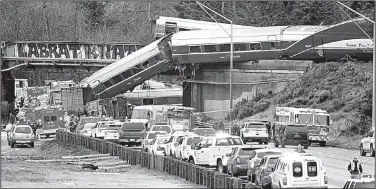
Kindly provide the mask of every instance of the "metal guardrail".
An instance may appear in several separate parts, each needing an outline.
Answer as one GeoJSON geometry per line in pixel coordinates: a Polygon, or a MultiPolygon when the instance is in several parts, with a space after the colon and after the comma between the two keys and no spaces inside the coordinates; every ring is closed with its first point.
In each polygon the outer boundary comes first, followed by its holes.
{"type": "Polygon", "coordinates": [[[84,136],[59,130],[56,134],[56,139],[59,141],[75,145],[80,145],[97,152],[104,154],[108,153],[112,156],[119,156],[119,158],[131,165],[140,165],[145,168],[152,169],[183,178],[187,181],[213,189],[218,188],[232,189],[259,188],[261,188],[245,180],[238,178],[207,168],[199,166],[183,161],[169,157],[156,155],[123,146],[119,144],[98,139],[84,136]]]}

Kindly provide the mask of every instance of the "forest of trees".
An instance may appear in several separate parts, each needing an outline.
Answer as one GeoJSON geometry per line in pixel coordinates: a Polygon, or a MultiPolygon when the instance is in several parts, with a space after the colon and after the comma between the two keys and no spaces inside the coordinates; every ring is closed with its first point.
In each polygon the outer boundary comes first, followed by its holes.
{"type": "MultiPolygon", "coordinates": [[[[177,17],[210,21],[210,17],[193,1],[185,2],[166,2],[162,1],[150,2],[107,2],[103,1],[95,2],[70,2],[64,1],[60,2],[26,1],[19,2],[7,1],[1,1],[1,19],[3,31],[1,37],[2,41],[30,40],[31,41],[79,41],[102,42],[133,42],[148,43],[152,41],[150,19],[156,15],[177,17]]],[[[295,1],[277,2],[273,1],[267,2],[248,1],[234,2],[202,2],[205,4],[229,18],[233,20],[235,24],[258,26],[289,25],[306,25],[333,24],[349,19],[347,15],[332,1],[327,2],[321,1],[295,1]]],[[[345,4],[374,20],[374,2],[355,1],[345,3],[345,4]]],[[[352,18],[357,16],[353,13],[347,11],[352,18]]],[[[217,17],[219,21],[224,21],[217,17]]]]}

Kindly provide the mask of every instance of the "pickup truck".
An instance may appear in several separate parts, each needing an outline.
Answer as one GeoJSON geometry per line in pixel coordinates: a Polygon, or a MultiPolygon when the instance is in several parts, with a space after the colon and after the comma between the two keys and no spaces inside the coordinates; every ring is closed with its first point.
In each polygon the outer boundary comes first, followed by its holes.
{"type": "Polygon", "coordinates": [[[197,144],[193,143],[189,152],[189,156],[188,161],[193,164],[210,167],[216,167],[217,170],[223,173],[227,173],[227,164],[228,156],[225,155],[232,152],[233,148],[244,145],[243,142],[239,136],[235,136],[225,135],[221,136],[217,135],[218,136],[209,136],[203,137],[202,141],[197,144]]]}
{"type": "Polygon", "coordinates": [[[122,144],[126,144],[129,146],[136,145],[140,147],[145,136],[146,130],[145,126],[142,122],[138,123],[125,122],[121,127],[119,130],[119,143],[122,144]]]}

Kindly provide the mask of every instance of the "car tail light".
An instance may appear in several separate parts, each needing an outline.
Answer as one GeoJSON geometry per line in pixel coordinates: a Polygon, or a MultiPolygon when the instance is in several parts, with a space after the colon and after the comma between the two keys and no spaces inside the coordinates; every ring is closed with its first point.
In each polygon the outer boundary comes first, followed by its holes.
{"type": "Polygon", "coordinates": [[[240,158],[238,156],[236,159],[236,163],[240,164],[238,163],[240,163],[240,158]]]}
{"type": "Polygon", "coordinates": [[[15,134],[13,132],[12,137],[15,138],[15,134]]]}
{"type": "Polygon", "coordinates": [[[287,185],[287,177],[283,177],[283,185],[287,185]]]}
{"type": "Polygon", "coordinates": [[[183,150],[186,150],[187,147],[185,146],[183,146],[183,150]]]}
{"type": "Polygon", "coordinates": [[[328,179],[326,175],[324,177],[324,184],[328,184],[328,179]]]}
{"type": "Polygon", "coordinates": [[[164,150],[164,148],[159,146],[157,148],[158,152],[160,150],[164,150]]]}

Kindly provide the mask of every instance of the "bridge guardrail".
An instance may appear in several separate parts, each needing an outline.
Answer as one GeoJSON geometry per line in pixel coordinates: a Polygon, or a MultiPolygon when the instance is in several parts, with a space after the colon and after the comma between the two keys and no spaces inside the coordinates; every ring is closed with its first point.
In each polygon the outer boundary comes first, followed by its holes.
{"type": "Polygon", "coordinates": [[[59,141],[75,145],[80,145],[92,150],[104,154],[108,153],[112,156],[119,156],[120,159],[131,165],[139,165],[146,168],[155,170],[166,173],[183,178],[187,181],[204,186],[211,189],[220,188],[230,189],[261,188],[245,180],[238,178],[207,168],[169,157],[156,155],[134,149],[115,143],[99,139],[59,130],[56,134],[56,139],[59,141]]]}

